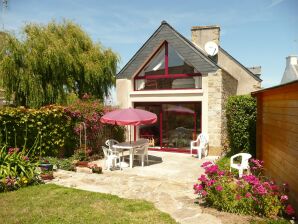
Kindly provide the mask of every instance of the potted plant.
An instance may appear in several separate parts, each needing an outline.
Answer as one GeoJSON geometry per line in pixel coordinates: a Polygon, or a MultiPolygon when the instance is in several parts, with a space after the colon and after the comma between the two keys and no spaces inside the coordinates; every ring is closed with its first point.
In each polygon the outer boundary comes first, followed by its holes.
{"type": "Polygon", "coordinates": [[[76,150],[75,149],[74,157],[74,161],[76,166],[84,167],[88,167],[89,159],[89,155],[91,151],[90,149],[89,149],[83,145],[81,146],[83,147],[81,147],[76,150]]]}
{"type": "Polygon", "coordinates": [[[41,179],[45,180],[49,180],[54,178],[53,173],[53,164],[51,164],[48,160],[43,158],[44,159],[41,159],[39,166],[41,173],[40,175],[41,179]]]}

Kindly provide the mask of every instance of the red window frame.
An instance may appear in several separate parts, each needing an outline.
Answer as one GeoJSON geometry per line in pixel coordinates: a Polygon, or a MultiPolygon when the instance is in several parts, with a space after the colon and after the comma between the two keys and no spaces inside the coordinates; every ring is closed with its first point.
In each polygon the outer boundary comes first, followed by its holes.
{"type": "MultiPolygon", "coordinates": [[[[134,91],[145,91],[164,90],[173,90],[190,89],[188,88],[184,88],[166,89],[156,89],[144,90],[146,89],[140,90],[136,90],[136,80],[143,79],[149,80],[162,79],[180,78],[184,78],[198,76],[202,76],[201,72],[189,74],[188,73],[176,74],[169,74],[169,69],[168,65],[169,63],[168,46],[168,42],[166,41],[164,41],[158,48],[154,53],[143,66],[139,70],[137,74],[134,78],[134,91]],[[160,75],[145,75],[141,77],[139,75],[142,70],[149,64],[151,60],[158,52],[164,45],[165,47],[165,73],[160,75]]],[[[190,88],[191,89],[199,89],[197,88],[190,88]]]]}

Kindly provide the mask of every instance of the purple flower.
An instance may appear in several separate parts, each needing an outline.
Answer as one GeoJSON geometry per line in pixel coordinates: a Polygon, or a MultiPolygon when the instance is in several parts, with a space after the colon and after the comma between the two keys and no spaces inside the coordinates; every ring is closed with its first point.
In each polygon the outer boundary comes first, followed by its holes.
{"type": "Polygon", "coordinates": [[[214,188],[218,191],[222,191],[223,189],[224,188],[220,185],[219,185],[214,188]]]}

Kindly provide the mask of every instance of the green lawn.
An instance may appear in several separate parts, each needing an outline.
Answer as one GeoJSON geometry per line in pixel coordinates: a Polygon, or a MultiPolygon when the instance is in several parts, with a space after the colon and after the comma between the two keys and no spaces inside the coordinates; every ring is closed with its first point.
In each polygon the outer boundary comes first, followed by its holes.
{"type": "Polygon", "coordinates": [[[0,224],[9,223],[49,223],[53,224],[72,223],[80,223],[121,224],[125,223],[129,224],[136,223],[156,223],[160,224],[165,223],[177,223],[167,214],[163,213],[155,208],[153,204],[142,200],[133,200],[123,199],[113,195],[97,193],[74,189],[61,187],[51,184],[42,185],[23,188],[13,192],[3,193],[0,194],[0,224]]]}

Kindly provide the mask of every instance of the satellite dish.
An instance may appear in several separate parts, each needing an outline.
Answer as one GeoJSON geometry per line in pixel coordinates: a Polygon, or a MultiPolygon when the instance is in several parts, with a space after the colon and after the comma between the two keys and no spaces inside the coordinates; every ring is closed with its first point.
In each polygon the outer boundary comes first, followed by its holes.
{"type": "Polygon", "coordinates": [[[211,41],[209,41],[205,44],[204,48],[208,55],[213,56],[215,56],[218,52],[218,46],[215,42],[211,41]]]}

